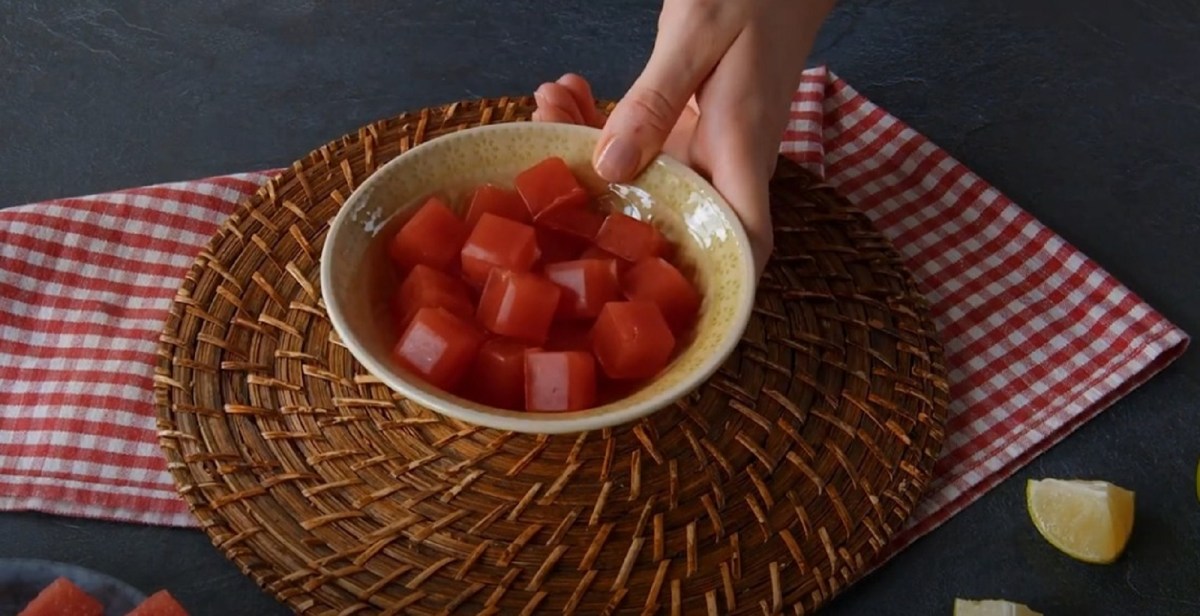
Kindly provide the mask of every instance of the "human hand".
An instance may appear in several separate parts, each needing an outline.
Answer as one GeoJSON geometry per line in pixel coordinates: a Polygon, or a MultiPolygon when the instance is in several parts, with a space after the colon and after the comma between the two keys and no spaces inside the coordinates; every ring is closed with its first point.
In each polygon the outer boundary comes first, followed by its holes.
{"type": "Polygon", "coordinates": [[[768,183],[776,165],[779,146],[788,118],[791,101],[821,22],[835,0],[665,0],[653,52],[643,72],[606,120],[597,110],[588,83],[578,75],[565,75],[556,82],[543,84],[535,93],[535,120],[573,123],[604,127],[592,160],[600,176],[609,182],[631,181],[661,150],[703,172],[739,215],[750,239],[759,273],[765,265],[774,246],[768,199],[768,183]]]}

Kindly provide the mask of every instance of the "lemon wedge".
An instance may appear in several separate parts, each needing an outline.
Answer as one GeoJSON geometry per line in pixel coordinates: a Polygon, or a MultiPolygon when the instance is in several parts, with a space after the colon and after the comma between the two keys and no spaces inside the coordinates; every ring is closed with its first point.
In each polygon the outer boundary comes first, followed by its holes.
{"type": "Polygon", "coordinates": [[[1027,485],[1027,508],[1034,525],[1042,536],[1057,549],[1080,561],[1097,564],[1112,563],[1123,551],[1131,533],[1134,519],[1134,493],[1105,481],[1045,479],[1029,481],[1027,485]]]}
{"type": "Polygon", "coordinates": [[[956,599],[954,606],[954,616],[1043,616],[1039,613],[1033,611],[1025,605],[1002,600],[972,600],[956,599]]]}

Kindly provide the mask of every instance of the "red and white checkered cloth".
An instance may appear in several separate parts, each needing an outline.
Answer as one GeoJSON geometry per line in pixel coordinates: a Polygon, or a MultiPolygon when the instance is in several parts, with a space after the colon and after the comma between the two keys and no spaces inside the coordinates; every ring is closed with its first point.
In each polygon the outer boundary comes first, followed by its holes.
{"type": "MultiPolygon", "coordinates": [[[[929,492],[892,548],[898,549],[932,529],[1183,353],[1188,337],[1096,265],[947,154],[823,69],[812,69],[796,94],[783,152],[820,175],[862,209],[901,251],[931,303],[946,348],[952,395],[947,442],[929,492]]],[[[176,289],[196,254],[239,201],[256,190],[271,174],[247,173],[0,210],[0,510],[37,510],[60,514],[178,526],[195,524],[165,469],[155,436],[152,379],[157,339],[176,289]]]]}

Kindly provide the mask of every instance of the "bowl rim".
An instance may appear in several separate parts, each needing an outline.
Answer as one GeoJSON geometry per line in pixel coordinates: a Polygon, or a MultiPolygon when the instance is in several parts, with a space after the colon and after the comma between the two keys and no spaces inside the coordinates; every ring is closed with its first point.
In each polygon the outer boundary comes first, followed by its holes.
{"type": "MultiPolygon", "coordinates": [[[[15,587],[27,589],[34,595],[43,590],[44,586],[35,589],[29,585],[29,578],[21,579],[20,574],[30,577],[40,577],[50,580],[45,583],[50,584],[55,578],[64,577],[87,592],[96,600],[105,603],[106,614],[118,608],[125,608],[127,603],[130,610],[147,599],[148,595],[128,582],[107,573],[73,563],[37,558],[0,558],[0,590],[11,589],[15,587]],[[96,595],[98,590],[109,589],[103,598],[117,600],[106,602],[96,595]]],[[[12,599],[11,595],[0,596],[0,604],[6,599],[12,599]]]]}
{"type": "Polygon", "coordinates": [[[348,197],[330,223],[321,252],[320,275],[321,291],[326,313],[334,329],[350,354],[389,388],[432,412],[474,425],[501,430],[537,434],[567,434],[620,426],[648,416],[690,393],[713,375],[733,352],[748,326],[753,309],[758,282],[749,238],[739,216],[709,181],[689,166],[666,154],[659,154],[649,165],[661,164],[668,172],[682,177],[715,203],[718,209],[729,221],[742,257],[743,273],[747,281],[724,337],[708,358],[675,384],[640,403],[595,415],[596,407],[580,411],[547,413],[498,409],[496,413],[481,412],[455,402],[459,397],[448,392],[436,396],[412,385],[365,350],[341,312],[332,290],[334,274],[332,254],[342,226],[346,224],[355,205],[390,173],[429,149],[445,146],[447,142],[472,138],[482,133],[540,129],[533,126],[571,133],[593,140],[601,134],[601,130],[589,126],[555,123],[525,122],[506,122],[467,128],[431,139],[401,153],[371,173],[348,197]]]}

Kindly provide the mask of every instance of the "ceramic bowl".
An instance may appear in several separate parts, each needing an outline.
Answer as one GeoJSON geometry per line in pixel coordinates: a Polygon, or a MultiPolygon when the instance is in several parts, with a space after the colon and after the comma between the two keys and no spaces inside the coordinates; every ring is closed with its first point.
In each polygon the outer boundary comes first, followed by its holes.
{"type": "Polygon", "coordinates": [[[17,614],[47,586],[60,577],[65,577],[99,602],[104,608],[104,616],[124,616],[146,599],[145,595],[130,585],[107,575],[82,567],[57,562],[29,559],[0,559],[0,614],[17,614]]]}
{"type": "Polygon", "coordinates": [[[495,429],[548,434],[570,433],[611,427],[642,418],[677,401],[708,379],[732,352],[743,333],[752,310],[756,279],[749,241],[734,211],[700,175],[676,160],[661,155],[631,184],[609,185],[596,176],[589,162],[600,131],[589,127],[548,123],[522,122],[472,128],[439,137],[410,150],[382,166],[353,192],[332,222],[323,249],[320,273],[325,305],[334,328],[349,351],[372,374],[411,401],[447,417],[495,429]],[[460,205],[471,188],[486,182],[510,187],[517,173],[551,156],[562,157],[591,192],[636,218],[652,220],[678,248],[680,262],[691,267],[704,298],[694,335],[666,369],[640,389],[616,402],[577,412],[548,413],[502,410],[478,404],[433,387],[401,367],[390,352],[399,334],[388,315],[388,298],[399,283],[386,255],[386,240],[408,214],[431,194],[440,194],[460,205]]]}

